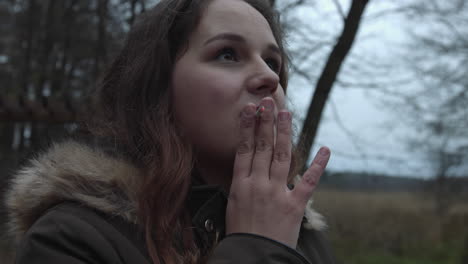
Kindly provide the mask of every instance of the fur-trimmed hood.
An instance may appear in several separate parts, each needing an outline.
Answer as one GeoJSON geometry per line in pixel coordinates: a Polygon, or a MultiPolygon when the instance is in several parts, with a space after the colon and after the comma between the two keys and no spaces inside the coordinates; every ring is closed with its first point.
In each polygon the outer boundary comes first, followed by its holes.
{"type": "MultiPolygon", "coordinates": [[[[7,223],[10,234],[17,243],[24,234],[39,217],[48,209],[64,201],[74,201],[108,214],[119,216],[131,223],[136,223],[137,194],[140,187],[143,172],[127,161],[97,148],[73,141],[68,141],[61,143],[56,143],[50,149],[33,159],[13,177],[5,198],[7,212],[9,218],[7,223]]],[[[307,207],[306,216],[308,222],[304,227],[319,230],[324,228],[325,224],[321,215],[312,210],[310,201],[307,207]]]]}

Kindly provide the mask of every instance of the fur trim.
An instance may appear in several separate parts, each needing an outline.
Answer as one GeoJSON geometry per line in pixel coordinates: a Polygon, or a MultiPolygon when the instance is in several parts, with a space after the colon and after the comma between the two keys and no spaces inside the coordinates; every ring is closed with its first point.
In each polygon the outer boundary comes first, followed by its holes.
{"type": "Polygon", "coordinates": [[[305,211],[305,218],[307,219],[307,223],[303,223],[304,228],[309,229],[319,230],[323,230],[327,228],[327,225],[323,216],[312,208],[312,205],[313,201],[311,198],[307,203],[307,205],[305,211]]]}
{"type": "Polygon", "coordinates": [[[30,227],[46,210],[63,201],[75,201],[103,212],[120,216],[130,222],[136,223],[136,210],[137,194],[141,172],[127,162],[117,158],[111,157],[107,154],[83,144],[75,142],[66,142],[59,144],[55,144],[45,153],[32,160],[29,165],[20,170],[13,178],[5,200],[9,218],[8,225],[9,232],[17,242],[30,227]]]}
{"type": "MultiPolygon", "coordinates": [[[[129,162],[105,153],[101,150],[93,148],[87,145],[71,141],[61,143],[56,143],[46,152],[31,160],[29,164],[19,171],[13,178],[9,189],[6,194],[5,200],[9,219],[7,223],[10,234],[17,243],[31,226],[46,210],[63,201],[74,201],[105,213],[119,216],[132,223],[138,222],[136,214],[138,191],[140,189],[143,172],[135,167],[129,162]]],[[[326,226],[322,216],[311,208],[312,201],[308,202],[306,209],[305,216],[308,222],[304,223],[304,228],[320,230],[326,226]]]]}

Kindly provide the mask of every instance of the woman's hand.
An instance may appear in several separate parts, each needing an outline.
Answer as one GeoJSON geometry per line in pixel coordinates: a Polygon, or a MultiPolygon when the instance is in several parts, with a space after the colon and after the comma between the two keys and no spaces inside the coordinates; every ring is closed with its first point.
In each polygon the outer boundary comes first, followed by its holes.
{"type": "Polygon", "coordinates": [[[226,214],[226,233],[251,233],[267,237],[295,248],[297,243],[300,228],[307,202],[310,198],[325,168],[330,156],[329,148],[321,148],[311,165],[303,176],[301,181],[296,184],[293,190],[288,190],[287,181],[291,158],[291,114],[286,111],[279,111],[276,121],[276,143],[274,132],[274,114],[275,104],[271,98],[264,98],[259,104],[265,108],[260,117],[256,118],[256,106],[252,104],[247,105],[242,111],[240,125],[240,142],[234,163],[233,174],[226,214]]]}

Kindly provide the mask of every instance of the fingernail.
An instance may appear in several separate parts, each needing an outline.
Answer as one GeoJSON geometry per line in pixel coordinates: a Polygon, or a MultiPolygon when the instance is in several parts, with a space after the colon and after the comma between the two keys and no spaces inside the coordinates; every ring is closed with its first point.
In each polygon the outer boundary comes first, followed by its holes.
{"type": "Polygon", "coordinates": [[[278,115],[278,119],[281,121],[288,121],[290,116],[290,113],[288,112],[280,112],[278,115]]]}
{"type": "Polygon", "coordinates": [[[261,105],[265,107],[265,111],[266,110],[272,111],[274,107],[274,104],[272,100],[270,99],[271,100],[266,100],[262,101],[261,105]]]}
{"type": "Polygon", "coordinates": [[[248,106],[247,108],[246,106],[242,112],[242,117],[245,118],[250,118],[254,116],[255,114],[255,107],[251,106],[248,106]]]}
{"type": "Polygon", "coordinates": [[[323,147],[319,150],[319,154],[323,156],[327,156],[329,153],[329,149],[324,147],[323,147]]]}

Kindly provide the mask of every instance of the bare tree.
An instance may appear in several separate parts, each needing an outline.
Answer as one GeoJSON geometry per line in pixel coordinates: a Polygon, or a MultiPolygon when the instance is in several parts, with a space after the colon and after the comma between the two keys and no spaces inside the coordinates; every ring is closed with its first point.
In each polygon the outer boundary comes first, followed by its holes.
{"type": "Polygon", "coordinates": [[[97,1],[93,0],[46,0],[42,1],[32,0],[14,0],[0,3],[1,21],[0,77],[2,84],[0,98],[0,141],[2,153],[9,153],[8,158],[2,160],[2,164],[13,166],[24,156],[45,144],[52,138],[65,132],[76,119],[79,110],[76,103],[88,89],[94,86],[107,60],[122,44],[122,36],[129,28],[127,23],[135,16],[146,9],[146,0],[97,1]]]}
{"type": "Polygon", "coordinates": [[[443,1],[439,0],[423,1],[418,0],[407,12],[408,17],[413,20],[417,19],[419,23],[424,22],[426,27],[422,26],[418,31],[410,31],[412,42],[408,47],[406,65],[418,82],[420,89],[405,93],[407,100],[400,105],[408,112],[408,121],[420,131],[416,138],[423,140],[413,140],[411,147],[423,151],[432,164],[436,164],[435,172],[438,183],[442,183],[447,176],[461,174],[468,157],[468,108],[468,70],[466,66],[468,62],[468,23],[468,5],[463,1],[443,1]]]}
{"type": "Polygon", "coordinates": [[[342,32],[332,50],[315,87],[314,93],[303,124],[299,137],[298,145],[301,157],[305,157],[301,163],[301,167],[305,167],[305,162],[307,162],[309,156],[310,150],[313,145],[322,116],[322,113],[341,67],[352,46],[359,28],[360,23],[365,9],[369,1],[367,0],[353,0],[351,6],[347,15],[344,19],[344,26],[342,32]]]}
{"type": "MultiPolygon", "coordinates": [[[[453,201],[457,198],[457,194],[452,190],[451,177],[467,176],[468,152],[468,90],[468,22],[468,4],[463,0],[448,1],[438,0],[415,0],[405,10],[408,21],[418,25],[417,29],[411,26],[408,31],[412,39],[403,60],[405,67],[413,76],[412,89],[399,90],[395,102],[399,111],[399,118],[404,121],[407,125],[416,129],[416,133],[407,137],[408,149],[417,155],[422,156],[433,172],[432,190],[436,201],[435,208],[441,220],[440,231],[444,232],[444,226],[442,221],[449,211],[453,201]]],[[[468,248],[468,234],[466,234],[464,249],[468,248]]],[[[466,254],[464,256],[460,263],[466,263],[466,254]]]]}

